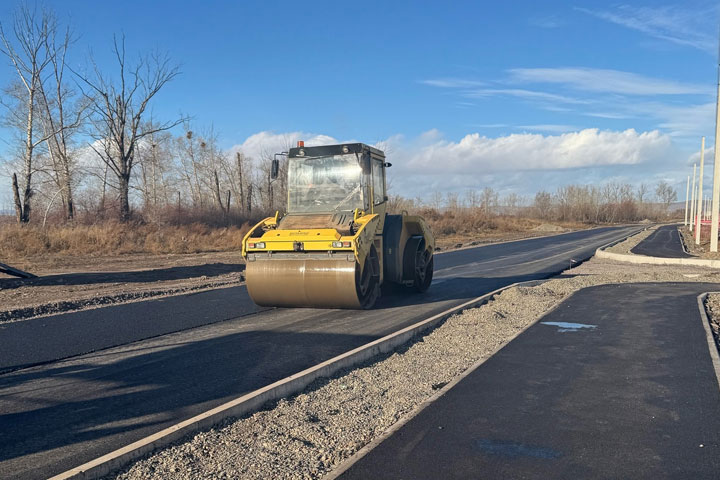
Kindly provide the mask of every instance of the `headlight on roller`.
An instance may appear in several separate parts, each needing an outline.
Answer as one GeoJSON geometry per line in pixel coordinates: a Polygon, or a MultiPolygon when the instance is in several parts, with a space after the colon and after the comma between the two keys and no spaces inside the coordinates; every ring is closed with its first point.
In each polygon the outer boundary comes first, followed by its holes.
{"type": "Polygon", "coordinates": [[[251,243],[253,242],[248,242],[248,248],[251,248],[264,249],[266,245],[265,242],[259,242],[251,243]]]}

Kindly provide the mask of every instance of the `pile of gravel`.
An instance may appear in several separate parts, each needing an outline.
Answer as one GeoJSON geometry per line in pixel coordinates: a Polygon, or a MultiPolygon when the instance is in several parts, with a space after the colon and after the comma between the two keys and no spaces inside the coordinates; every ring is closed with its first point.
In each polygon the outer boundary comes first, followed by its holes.
{"type": "Polygon", "coordinates": [[[231,420],[148,456],[111,477],[124,479],[157,478],[193,479],[206,478],[240,478],[257,479],[276,478],[299,479],[320,478],[399,421],[406,419],[437,391],[478,361],[489,357],[518,334],[575,291],[590,286],[610,283],[671,281],[716,282],[720,280],[720,272],[696,267],[669,267],[646,265],[631,265],[599,259],[594,259],[564,273],[576,276],[552,280],[535,287],[517,287],[506,290],[484,305],[452,317],[429,334],[400,351],[353,370],[344,372],[329,380],[318,381],[301,394],[281,401],[245,418],[231,420]]]}

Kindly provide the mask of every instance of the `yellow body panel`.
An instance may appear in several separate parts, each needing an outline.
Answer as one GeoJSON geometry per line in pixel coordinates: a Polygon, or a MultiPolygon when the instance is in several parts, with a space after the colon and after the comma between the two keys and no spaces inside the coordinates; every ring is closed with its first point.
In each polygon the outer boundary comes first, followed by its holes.
{"type": "Polygon", "coordinates": [[[277,224],[276,217],[269,217],[261,221],[247,233],[243,240],[242,249],[242,254],[245,258],[248,253],[271,252],[291,252],[296,251],[296,242],[302,242],[303,246],[302,251],[332,251],[345,252],[352,251],[358,260],[363,260],[367,252],[363,252],[363,248],[369,248],[368,234],[375,236],[375,230],[379,221],[379,215],[371,214],[358,218],[355,223],[359,226],[356,234],[343,236],[334,229],[306,229],[284,230],[275,228],[277,224]],[[249,240],[265,243],[265,247],[249,249],[247,245],[249,240]],[[332,247],[332,241],[351,242],[351,247],[332,247]],[[258,236],[260,230],[265,230],[262,234],[258,236]]]}

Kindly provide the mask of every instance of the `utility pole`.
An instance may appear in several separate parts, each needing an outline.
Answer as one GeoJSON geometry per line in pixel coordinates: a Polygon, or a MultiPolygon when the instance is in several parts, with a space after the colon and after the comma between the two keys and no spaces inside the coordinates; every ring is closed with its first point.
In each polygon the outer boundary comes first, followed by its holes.
{"type": "Polygon", "coordinates": [[[696,245],[700,245],[701,229],[701,225],[703,210],[703,187],[704,165],[705,138],[703,135],[701,145],[701,151],[700,168],[698,185],[697,206],[698,204],[696,215],[697,213],[697,222],[695,234],[695,241],[696,245]]]}
{"type": "Polygon", "coordinates": [[[696,202],[695,204],[696,187],[695,182],[696,184],[696,170],[697,164],[693,164],[693,179],[692,183],[691,204],[691,210],[690,229],[691,233],[694,228],[695,218],[696,202]]]}
{"type": "Polygon", "coordinates": [[[684,218],[684,226],[686,227],[688,224],[688,209],[690,190],[690,176],[688,175],[687,179],[686,192],[686,196],[684,218]]]}
{"type": "Polygon", "coordinates": [[[720,152],[718,148],[718,143],[720,139],[720,37],[719,39],[718,62],[718,84],[716,110],[716,123],[715,136],[714,159],[713,188],[712,202],[711,213],[712,211],[711,219],[710,252],[718,252],[718,224],[719,218],[718,216],[720,204],[720,152]]]}

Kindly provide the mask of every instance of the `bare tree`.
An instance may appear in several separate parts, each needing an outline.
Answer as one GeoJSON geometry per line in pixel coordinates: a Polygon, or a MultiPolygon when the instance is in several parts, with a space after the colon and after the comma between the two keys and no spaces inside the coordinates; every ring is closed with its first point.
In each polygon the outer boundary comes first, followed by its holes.
{"type": "Polygon", "coordinates": [[[666,213],[671,203],[677,200],[677,193],[668,183],[664,181],[660,181],[657,186],[655,191],[656,195],[663,205],[666,213]]]}
{"type": "Polygon", "coordinates": [[[71,221],[74,216],[73,181],[74,159],[71,148],[72,137],[82,125],[85,113],[88,105],[86,101],[80,101],[72,102],[76,92],[70,88],[64,80],[67,53],[72,40],[71,30],[67,28],[59,42],[54,34],[46,38],[46,49],[55,53],[51,58],[51,73],[47,89],[41,81],[39,88],[39,103],[41,110],[41,121],[43,133],[47,139],[48,155],[51,165],[51,174],[62,199],[66,218],[71,221]]]}
{"type": "Polygon", "coordinates": [[[522,198],[517,193],[513,192],[506,195],[503,202],[505,207],[507,208],[507,214],[512,215],[516,215],[520,206],[522,203],[522,198]]]}
{"type": "Polygon", "coordinates": [[[645,183],[641,183],[637,188],[637,199],[640,204],[644,204],[647,199],[647,196],[649,192],[649,186],[645,183]]]}
{"type": "Polygon", "coordinates": [[[551,215],[552,211],[553,203],[553,199],[551,194],[545,191],[541,191],[536,193],[534,201],[534,206],[537,212],[537,215],[542,219],[549,219],[551,215]]]}
{"type": "Polygon", "coordinates": [[[32,178],[37,169],[34,164],[36,148],[48,139],[49,135],[36,135],[38,102],[42,86],[44,72],[57,53],[50,48],[50,38],[54,38],[58,23],[51,11],[43,9],[39,12],[23,3],[15,12],[12,27],[12,36],[8,35],[0,22],[0,52],[8,58],[13,66],[19,82],[15,87],[10,89],[8,97],[13,104],[4,103],[8,110],[7,123],[23,132],[23,142],[21,158],[22,170],[20,183],[15,172],[12,185],[17,221],[26,224],[30,219],[33,190],[32,178]],[[22,194],[19,192],[22,184],[22,194]]]}
{"type": "Polygon", "coordinates": [[[153,125],[147,129],[141,128],[143,117],[151,100],[165,85],[179,74],[179,68],[171,64],[167,55],[153,54],[140,58],[134,66],[127,66],[124,35],[119,43],[114,36],[113,49],[119,71],[119,84],[114,83],[110,78],[102,74],[95,63],[93,76],[79,76],[89,90],[83,93],[89,101],[92,114],[93,136],[95,141],[90,145],[116,178],[119,197],[119,216],[122,221],[127,221],[130,217],[129,189],[131,176],[136,162],[136,152],[139,142],[148,135],[169,129],[181,123],[183,119],[153,125]]]}
{"type": "MultiPolygon", "coordinates": [[[[161,202],[168,204],[170,200],[168,185],[168,171],[171,167],[170,163],[169,146],[172,142],[172,137],[169,132],[154,132],[146,137],[144,141],[138,146],[137,154],[139,159],[138,164],[140,168],[140,187],[143,197],[144,210],[156,209],[161,202]]],[[[148,124],[143,126],[143,130],[153,130],[152,119],[148,124]]]]}
{"type": "Polygon", "coordinates": [[[480,193],[480,207],[483,213],[487,216],[491,214],[493,210],[497,205],[498,199],[498,194],[493,188],[489,187],[485,187],[480,193]]]}

